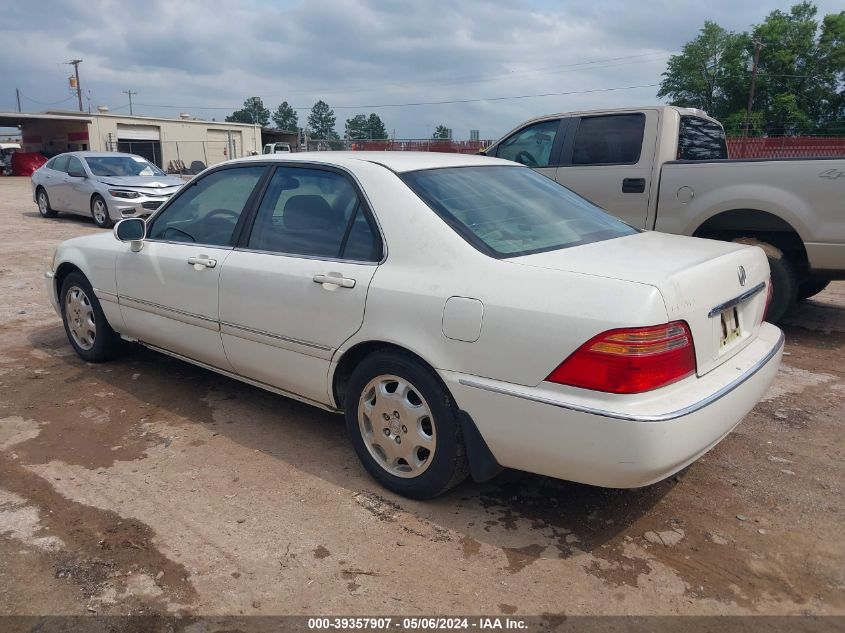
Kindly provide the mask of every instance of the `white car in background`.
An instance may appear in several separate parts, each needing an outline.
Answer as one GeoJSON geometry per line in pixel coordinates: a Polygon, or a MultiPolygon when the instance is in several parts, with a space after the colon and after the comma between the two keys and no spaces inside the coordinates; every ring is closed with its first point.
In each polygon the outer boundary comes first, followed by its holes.
{"type": "Polygon", "coordinates": [[[125,218],[149,215],[158,208],[185,183],[180,177],[168,175],[141,156],[115,152],[89,152],[85,151],[61,154],[53,158],[34,172],[31,178],[33,197],[38,206],[40,214],[45,218],[54,217],[59,211],[91,216],[96,224],[103,228],[111,227],[115,221],[125,218]]]}
{"type": "Polygon", "coordinates": [[[148,220],[124,219],[113,233],[70,239],[59,246],[46,281],[50,298],[63,319],[70,343],[82,359],[95,363],[113,357],[125,339],[264,388],[344,415],[354,448],[369,473],[391,491],[417,499],[437,496],[467,476],[483,481],[506,467],[602,486],[637,487],[661,480],[696,460],[729,433],[760,399],[777,372],[785,339],[779,329],[763,321],[770,284],[766,255],[757,247],[636,230],[553,181],[513,162],[478,156],[425,153],[322,153],[248,158],[222,163],[195,178],[148,220]]]}

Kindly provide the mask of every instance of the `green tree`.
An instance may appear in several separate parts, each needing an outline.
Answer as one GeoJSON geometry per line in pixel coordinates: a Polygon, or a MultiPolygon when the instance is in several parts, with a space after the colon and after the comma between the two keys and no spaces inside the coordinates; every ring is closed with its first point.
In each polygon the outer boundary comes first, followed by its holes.
{"type": "Polygon", "coordinates": [[[684,45],[681,54],[670,56],[657,96],[661,98],[669,97],[671,104],[703,109],[716,118],[724,119],[744,106],[742,95],[747,85],[747,35],[730,32],[713,22],[707,21],[695,39],[684,45]]]}
{"type": "Polygon", "coordinates": [[[370,137],[367,115],[362,114],[358,114],[346,120],[345,130],[346,132],[346,137],[353,140],[358,140],[369,139],[370,137]]]}
{"type": "Polygon", "coordinates": [[[335,128],[336,118],[333,110],[324,101],[320,100],[314,104],[308,118],[308,127],[312,138],[320,140],[333,140],[339,138],[335,128]]]}
{"type": "Polygon", "coordinates": [[[451,131],[452,130],[441,124],[439,124],[432,135],[432,139],[451,139],[451,131]]]}
{"type": "Polygon", "coordinates": [[[675,105],[702,108],[724,123],[729,134],[739,135],[743,129],[750,86],[752,59],[756,41],[762,43],[750,125],[752,134],[786,135],[815,133],[845,135],[845,127],[841,122],[845,115],[845,11],[827,15],[819,23],[816,5],[806,0],[794,5],[788,12],[774,10],[748,33],[732,33],[712,22],[706,22],[698,36],[684,46],[681,53],[670,58],[657,95],[675,105]]]}
{"type": "Polygon", "coordinates": [[[278,128],[284,130],[297,130],[299,126],[296,111],[289,105],[287,101],[283,101],[272,115],[272,118],[278,128]]]}
{"type": "Polygon", "coordinates": [[[369,133],[369,138],[374,139],[387,139],[388,137],[387,131],[384,123],[378,115],[372,112],[369,116],[367,121],[369,133]]]}
{"type": "Polygon", "coordinates": [[[225,119],[228,122],[234,122],[256,124],[265,126],[269,123],[270,117],[270,111],[264,107],[263,100],[259,97],[250,97],[244,101],[243,108],[234,112],[225,119]]]}

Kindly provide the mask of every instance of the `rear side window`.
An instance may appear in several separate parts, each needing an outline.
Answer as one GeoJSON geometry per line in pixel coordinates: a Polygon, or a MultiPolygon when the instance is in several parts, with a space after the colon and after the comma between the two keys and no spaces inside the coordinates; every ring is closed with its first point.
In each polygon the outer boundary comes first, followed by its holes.
{"type": "Polygon", "coordinates": [[[505,258],[576,246],[638,233],[635,229],[554,181],[530,169],[516,166],[487,166],[432,169],[401,174],[403,181],[436,213],[454,230],[478,250],[493,257],[505,258]]]}
{"type": "Polygon", "coordinates": [[[530,167],[546,167],[553,163],[552,151],[560,122],[559,120],[551,120],[537,123],[529,126],[515,133],[500,143],[496,152],[497,157],[517,162],[530,167]]]}
{"type": "Polygon", "coordinates": [[[379,261],[382,255],[381,242],[363,207],[356,190],[348,178],[336,172],[307,168],[276,168],[262,200],[246,248],[281,254],[333,259],[339,258],[360,261],[379,261]]]}
{"type": "Polygon", "coordinates": [[[575,136],[572,163],[574,165],[597,165],[634,164],[639,161],[643,141],[645,122],[645,115],[641,113],[587,117],[581,119],[575,136]]]}
{"type": "Polygon", "coordinates": [[[701,118],[690,116],[682,116],[680,121],[678,150],[677,155],[677,160],[698,160],[698,161],[727,159],[728,155],[724,129],[716,123],[701,118]]]}

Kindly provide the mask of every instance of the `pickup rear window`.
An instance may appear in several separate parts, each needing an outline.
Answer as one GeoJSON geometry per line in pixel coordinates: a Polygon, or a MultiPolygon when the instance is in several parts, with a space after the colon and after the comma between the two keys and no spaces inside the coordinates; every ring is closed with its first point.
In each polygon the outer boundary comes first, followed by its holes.
{"type": "Polygon", "coordinates": [[[638,231],[561,185],[525,167],[484,166],[429,169],[405,173],[399,176],[422,200],[454,230],[479,251],[496,258],[506,258],[571,247],[634,234],[638,231]]]}
{"type": "Polygon", "coordinates": [[[691,160],[702,161],[728,159],[728,154],[724,130],[721,126],[708,120],[692,116],[682,116],[680,122],[677,160],[691,160]]]}

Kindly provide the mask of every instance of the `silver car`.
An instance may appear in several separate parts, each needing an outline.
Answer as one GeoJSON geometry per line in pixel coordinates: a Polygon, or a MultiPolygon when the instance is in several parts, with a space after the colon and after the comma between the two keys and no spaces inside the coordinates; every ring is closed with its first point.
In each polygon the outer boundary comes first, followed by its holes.
{"type": "Polygon", "coordinates": [[[92,216],[98,226],[108,228],[120,219],[149,215],[160,206],[185,183],[180,177],[168,175],[141,156],[114,152],[70,152],[54,157],[34,172],[31,179],[34,200],[37,204],[41,215],[46,218],[53,217],[60,211],[92,216]]]}

